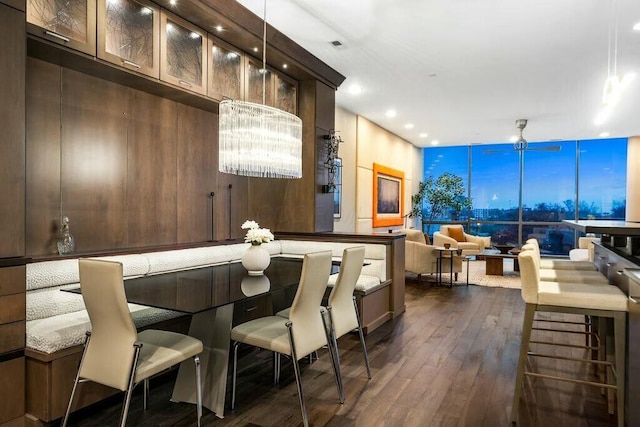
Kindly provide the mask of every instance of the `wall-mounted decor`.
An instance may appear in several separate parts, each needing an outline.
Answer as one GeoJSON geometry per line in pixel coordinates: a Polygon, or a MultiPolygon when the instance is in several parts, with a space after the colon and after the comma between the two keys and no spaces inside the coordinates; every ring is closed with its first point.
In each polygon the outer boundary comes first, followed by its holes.
{"type": "Polygon", "coordinates": [[[334,201],[333,218],[341,218],[341,203],[342,199],[341,195],[342,175],[342,158],[334,158],[334,165],[336,170],[335,177],[335,187],[333,195],[334,197],[334,201]]]}
{"type": "Polygon", "coordinates": [[[403,204],[404,198],[404,172],[373,163],[373,228],[399,225],[403,225],[403,220],[404,208],[403,204]]]}
{"type": "Polygon", "coordinates": [[[325,162],[327,169],[327,185],[323,186],[322,191],[325,193],[332,193],[337,191],[337,187],[339,182],[338,175],[342,173],[339,170],[342,164],[337,162],[338,158],[339,144],[343,142],[340,136],[337,135],[336,131],[331,130],[329,135],[324,136],[326,143],[326,150],[327,156],[325,162]]]}

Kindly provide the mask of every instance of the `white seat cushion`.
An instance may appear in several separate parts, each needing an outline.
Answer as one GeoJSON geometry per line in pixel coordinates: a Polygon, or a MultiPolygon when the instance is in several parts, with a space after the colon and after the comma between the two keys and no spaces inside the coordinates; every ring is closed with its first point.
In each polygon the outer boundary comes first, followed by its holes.
{"type": "Polygon", "coordinates": [[[619,311],[627,311],[627,298],[623,292],[615,286],[608,286],[559,282],[548,282],[540,281],[538,291],[538,304],[567,307],[619,311]]]}
{"type": "Polygon", "coordinates": [[[240,341],[247,344],[289,355],[291,354],[291,349],[286,324],[290,319],[280,316],[269,316],[256,319],[239,325],[233,328],[231,332],[231,341],[240,341]]]}
{"type": "Polygon", "coordinates": [[[539,268],[550,269],[575,270],[586,270],[597,271],[597,268],[594,263],[587,261],[577,261],[563,260],[545,259],[541,259],[539,268]]]}
{"type": "Polygon", "coordinates": [[[202,352],[203,348],[202,342],[195,338],[185,335],[168,331],[152,330],[146,330],[139,333],[137,337],[137,341],[143,343],[134,380],[137,383],[177,364],[202,352]]]}
{"type": "Polygon", "coordinates": [[[540,281],[559,282],[584,283],[591,284],[609,285],[609,280],[604,275],[597,271],[577,270],[566,270],[544,269],[539,269],[540,281]]]}

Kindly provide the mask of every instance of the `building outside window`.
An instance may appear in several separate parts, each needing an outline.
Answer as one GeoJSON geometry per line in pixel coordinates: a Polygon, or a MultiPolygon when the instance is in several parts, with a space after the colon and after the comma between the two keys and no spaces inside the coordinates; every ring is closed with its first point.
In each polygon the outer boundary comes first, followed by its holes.
{"type": "Polygon", "coordinates": [[[624,219],[626,200],[626,166],[627,138],[603,140],[563,141],[528,144],[530,150],[519,152],[507,144],[498,144],[429,148],[424,148],[424,179],[431,175],[436,178],[446,171],[462,177],[473,204],[471,211],[452,219],[449,213],[435,220],[430,232],[438,231],[440,223],[463,223],[471,234],[491,236],[493,243],[520,245],[531,237],[539,241],[542,253],[564,256],[573,248],[578,237],[573,229],[562,224],[563,219],[624,219]]]}

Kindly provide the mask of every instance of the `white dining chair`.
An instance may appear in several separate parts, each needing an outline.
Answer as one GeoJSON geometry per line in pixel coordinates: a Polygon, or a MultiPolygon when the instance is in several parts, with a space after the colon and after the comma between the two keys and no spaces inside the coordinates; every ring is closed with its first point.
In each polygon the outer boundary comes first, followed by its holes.
{"type": "Polygon", "coordinates": [[[125,427],[133,388],[140,382],[144,382],[143,403],[146,410],[149,378],[192,357],[195,364],[195,385],[197,404],[197,425],[200,426],[202,411],[200,368],[199,354],[203,351],[202,342],[192,337],[168,331],[146,330],[137,334],[127,303],[124,288],[122,263],[89,259],[79,259],[79,270],[82,295],[91,323],[91,332],[88,332],[79,366],[65,415],[62,422],[63,427],[67,425],[78,383],[91,381],[126,392],[119,426],[125,427]]]}
{"type": "MultiPolygon", "coordinates": [[[[272,351],[279,354],[290,356],[293,364],[304,427],[308,426],[308,421],[303,394],[300,369],[298,361],[326,345],[330,346],[331,341],[329,327],[321,313],[322,308],[321,303],[329,276],[331,265],[331,251],[305,254],[300,280],[288,318],[277,316],[269,316],[256,319],[238,325],[231,330],[234,352],[233,356],[232,399],[231,405],[234,410],[237,385],[238,346],[242,343],[272,351]]],[[[332,356],[333,367],[338,391],[340,396],[339,372],[332,356]]]]}

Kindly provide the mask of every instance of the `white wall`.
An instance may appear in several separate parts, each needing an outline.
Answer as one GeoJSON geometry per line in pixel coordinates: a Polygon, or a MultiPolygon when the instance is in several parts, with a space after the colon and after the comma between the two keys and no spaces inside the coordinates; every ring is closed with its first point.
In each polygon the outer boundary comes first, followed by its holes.
{"type": "MultiPolygon", "coordinates": [[[[342,203],[342,218],[334,220],[334,230],[345,232],[361,232],[384,231],[391,229],[399,229],[404,226],[388,227],[373,229],[372,224],[373,200],[373,163],[403,171],[405,175],[404,204],[404,214],[410,209],[411,195],[417,192],[418,183],[422,178],[422,149],[414,146],[410,143],[370,121],[340,108],[336,108],[336,127],[345,142],[340,146],[339,155],[343,160],[342,203]]],[[[415,225],[408,222],[408,226],[415,225]]]]}

